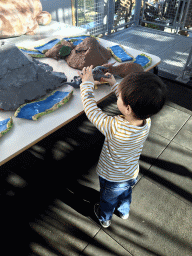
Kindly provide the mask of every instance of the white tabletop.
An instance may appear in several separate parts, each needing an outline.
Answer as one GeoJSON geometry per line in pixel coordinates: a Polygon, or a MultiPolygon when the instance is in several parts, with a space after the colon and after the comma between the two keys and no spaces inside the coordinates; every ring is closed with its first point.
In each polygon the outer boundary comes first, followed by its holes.
{"type": "MultiPolygon", "coordinates": [[[[3,120],[9,117],[13,117],[13,126],[11,130],[6,134],[0,138],[0,165],[5,163],[17,155],[33,145],[77,117],[78,116],[83,113],[83,107],[80,94],[80,89],[74,89],[73,95],[69,102],[54,112],[47,115],[43,116],[36,121],[21,119],[14,117],[14,112],[6,111],[0,111],[0,120],[3,120]]],[[[57,61],[53,59],[44,58],[39,60],[52,66],[54,71],[63,72],[65,73],[69,82],[77,74],[77,70],[70,68],[64,60],[57,61]]],[[[100,85],[96,91],[95,89],[95,96],[97,103],[103,100],[111,94],[110,86],[105,84],[106,85],[100,85]]],[[[160,58],[156,56],[146,53],[148,55],[152,58],[152,64],[145,70],[147,71],[151,69],[160,63],[160,58]]],[[[124,48],[135,57],[143,52],[126,47],[124,48]]],[[[115,45],[115,43],[111,42],[101,39],[99,39],[101,44],[105,47],[115,45]]],[[[112,58],[109,61],[110,64],[116,61],[112,58]]],[[[38,40],[37,45],[39,45],[42,43],[38,40]]],[[[54,38],[58,38],[56,35],[54,38]]]]}

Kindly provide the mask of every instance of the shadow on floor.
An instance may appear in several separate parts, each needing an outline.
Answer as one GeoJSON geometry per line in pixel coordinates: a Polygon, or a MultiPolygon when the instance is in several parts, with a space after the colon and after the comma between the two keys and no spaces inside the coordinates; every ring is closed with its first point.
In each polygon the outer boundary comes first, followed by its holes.
{"type": "Polygon", "coordinates": [[[180,84],[176,82],[173,82],[167,79],[161,78],[167,86],[168,92],[168,100],[182,107],[191,111],[192,111],[192,106],[191,102],[192,94],[192,86],[189,88],[185,87],[185,85],[180,84]]]}
{"type": "MultiPolygon", "coordinates": [[[[56,199],[69,206],[77,212],[86,217],[91,218],[94,222],[93,206],[99,199],[99,192],[91,188],[78,183],[77,179],[88,173],[91,166],[97,161],[101,147],[100,142],[93,150],[88,149],[80,150],[75,153],[73,152],[58,161],[58,160],[49,159],[49,161],[40,159],[35,156],[29,151],[22,153],[15,161],[11,161],[4,166],[5,168],[1,173],[1,182],[1,192],[3,200],[1,202],[2,221],[6,230],[2,230],[5,239],[14,245],[10,250],[21,250],[22,244],[22,251],[28,251],[28,246],[32,238],[43,246],[48,246],[43,234],[39,234],[30,228],[29,223],[34,222],[40,218],[40,216],[46,212],[50,205],[54,205],[56,199]],[[93,161],[87,161],[87,157],[93,161]],[[93,151],[94,153],[95,159],[93,159],[93,151]],[[55,167],[50,169],[50,165],[55,167]],[[24,158],[27,163],[24,163],[24,158]]],[[[151,158],[142,155],[141,160],[159,167],[162,167],[168,171],[173,171],[179,175],[191,177],[191,173],[187,169],[182,166],[165,161],[151,158]]],[[[186,199],[192,202],[192,195],[169,181],[166,180],[158,175],[141,168],[141,173],[177,193],[186,199]]],[[[89,243],[91,243],[89,236],[81,231],[77,231],[72,235],[80,237],[89,243]]],[[[54,254],[54,249],[51,245],[51,249],[54,254]]],[[[61,253],[57,255],[66,255],[61,253]]]]}
{"type": "MultiPolygon", "coordinates": [[[[168,172],[171,172],[177,174],[179,178],[179,176],[190,177],[188,178],[192,179],[192,174],[188,169],[181,165],[175,164],[171,162],[163,160],[157,159],[156,159],[142,155],[141,155],[140,159],[145,162],[164,170],[168,172]]],[[[150,172],[145,170],[142,167],[140,170],[140,173],[145,175],[145,177],[147,177],[161,185],[162,185],[179,195],[190,202],[192,202],[192,194],[188,192],[182,188],[178,186],[169,180],[164,178],[157,174],[151,171],[150,172]]]]}
{"type": "MultiPolygon", "coordinates": [[[[55,199],[58,199],[71,207],[76,211],[84,216],[92,216],[94,203],[98,201],[99,197],[99,192],[89,187],[81,185],[77,181],[82,175],[89,174],[90,167],[97,162],[103,144],[104,136],[99,132],[87,120],[84,114],[73,122],[70,123],[56,132],[2,166],[0,174],[1,213],[2,233],[4,234],[5,248],[9,256],[8,251],[15,252],[24,251],[23,255],[28,255],[28,246],[33,236],[38,236],[39,243],[45,244],[45,240],[30,228],[29,223],[37,220],[52,203],[54,205],[55,199]]],[[[142,155],[141,160],[154,165],[160,168],[166,166],[166,171],[173,171],[177,174],[191,178],[191,173],[183,166],[157,159],[155,159],[142,155]]],[[[175,90],[176,86],[170,83],[169,88],[170,93],[169,98],[174,97],[173,102],[192,111],[191,102],[192,91],[181,89],[175,90]],[[176,98],[176,94],[184,96],[176,98]],[[182,95],[180,91],[184,91],[182,95]]],[[[141,169],[141,173],[153,180],[165,186],[191,202],[192,200],[192,195],[178,186],[154,173],[141,169]]],[[[78,233],[78,235],[85,237],[85,241],[91,243],[90,238],[83,234],[78,233]]],[[[113,114],[117,112],[112,105],[108,110],[113,114]]],[[[66,255],[61,252],[57,255],[66,255]]]]}

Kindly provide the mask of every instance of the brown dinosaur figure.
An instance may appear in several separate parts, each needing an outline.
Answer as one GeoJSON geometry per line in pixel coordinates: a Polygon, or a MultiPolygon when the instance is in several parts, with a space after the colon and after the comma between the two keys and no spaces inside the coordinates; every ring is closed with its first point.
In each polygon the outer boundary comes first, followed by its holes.
{"type": "Polygon", "coordinates": [[[106,72],[106,71],[114,75],[117,75],[123,78],[128,74],[130,73],[137,72],[144,72],[144,71],[143,67],[139,64],[135,63],[125,63],[115,66],[114,67],[115,62],[111,64],[104,64],[103,66],[107,68],[108,69],[104,71],[106,72]]]}

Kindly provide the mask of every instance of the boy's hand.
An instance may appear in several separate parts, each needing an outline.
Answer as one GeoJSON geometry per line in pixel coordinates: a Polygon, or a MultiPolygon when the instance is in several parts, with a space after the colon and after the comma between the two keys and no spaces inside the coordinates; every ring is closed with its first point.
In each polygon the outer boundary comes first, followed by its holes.
{"type": "Polygon", "coordinates": [[[78,73],[82,80],[82,83],[88,81],[93,82],[94,84],[93,74],[92,76],[92,71],[93,65],[92,65],[88,67],[85,67],[83,68],[81,74],[79,71],[78,73]]]}
{"type": "Polygon", "coordinates": [[[111,77],[107,78],[103,78],[103,76],[100,81],[103,82],[107,82],[111,85],[109,86],[113,86],[116,82],[115,78],[114,77],[111,73],[105,73],[105,75],[109,75],[111,77]]]}

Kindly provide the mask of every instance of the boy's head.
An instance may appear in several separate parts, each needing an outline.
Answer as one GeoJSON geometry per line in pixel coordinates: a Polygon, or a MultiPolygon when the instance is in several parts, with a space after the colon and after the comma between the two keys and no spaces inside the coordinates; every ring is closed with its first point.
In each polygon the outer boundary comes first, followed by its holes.
{"type": "Polygon", "coordinates": [[[124,106],[130,106],[134,114],[135,118],[143,120],[159,112],[162,108],[166,100],[166,95],[167,91],[166,86],[159,77],[151,73],[147,72],[143,72],[139,73],[132,73],[128,75],[123,79],[119,85],[119,92],[121,96],[124,106]]]}

